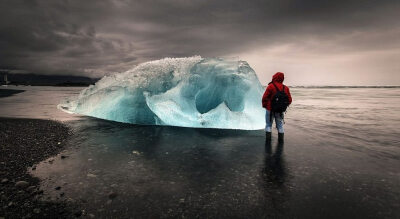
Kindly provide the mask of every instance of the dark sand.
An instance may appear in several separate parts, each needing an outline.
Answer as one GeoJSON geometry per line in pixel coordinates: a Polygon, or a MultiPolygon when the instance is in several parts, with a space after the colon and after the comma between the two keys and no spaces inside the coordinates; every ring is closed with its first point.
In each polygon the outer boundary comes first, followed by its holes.
{"type": "Polygon", "coordinates": [[[12,96],[12,95],[24,92],[24,90],[7,89],[0,89],[0,98],[5,97],[12,96]]]}
{"type": "Polygon", "coordinates": [[[62,151],[64,147],[64,142],[70,134],[69,129],[64,125],[55,121],[31,119],[20,119],[0,118],[0,178],[1,182],[0,217],[11,218],[41,218],[45,217],[56,218],[72,216],[74,212],[72,207],[62,202],[50,202],[41,200],[41,195],[43,191],[39,190],[39,179],[33,177],[27,172],[27,168],[31,168],[35,169],[35,164],[62,151]]]}
{"type": "Polygon", "coordinates": [[[265,144],[265,134],[261,131],[219,130],[155,126],[137,126],[84,117],[78,120],[69,120],[69,114],[63,113],[55,107],[64,96],[79,93],[77,89],[64,89],[49,87],[25,87],[26,92],[0,99],[0,114],[4,117],[39,118],[54,118],[64,121],[73,132],[73,136],[68,137],[68,128],[59,123],[46,120],[0,119],[0,181],[6,179],[0,190],[1,203],[0,218],[21,218],[29,216],[36,218],[94,217],[99,218],[324,218],[400,218],[399,128],[399,92],[395,89],[354,89],[350,90],[332,89],[294,89],[293,94],[298,98],[287,118],[285,143],[281,145],[276,143],[276,129],[273,135],[272,144],[265,144]],[[21,189],[16,188],[15,183],[21,179],[30,184],[21,189]],[[35,171],[31,166],[37,163],[35,171]]]}
{"type": "Polygon", "coordinates": [[[336,146],[323,139],[308,135],[303,130],[295,130],[288,125],[284,144],[278,144],[275,129],[272,138],[272,142],[266,142],[264,131],[251,131],[183,128],[179,127],[147,126],[131,125],[96,119],[86,119],[67,123],[74,133],[66,143],[66,159],[56,156],[53,163],[46,161],[40,163],[32,174],[40,178],[44,195],[58,201],[60,191],[65,191],[64,200],[72,199],[82,210],[84,217],[109,218],[314,218],[399,218],[398,160],[392,155],[381,155],[375,152],[369,154],[336,146]],[[63,185],[59,192],[53,188],[63,185]]]}

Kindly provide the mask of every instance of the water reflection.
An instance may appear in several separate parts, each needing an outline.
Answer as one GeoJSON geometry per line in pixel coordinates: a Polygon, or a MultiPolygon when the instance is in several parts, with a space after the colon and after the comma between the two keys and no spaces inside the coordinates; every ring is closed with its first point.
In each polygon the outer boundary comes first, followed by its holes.
{"type": "Polygon", "coordinates": [[[265,145],[265,152],[266,152],[264,164],[265,162],[265,165],[263,171],[263,175],[267,176],[266,177],[266,182],[271,182],[276,185],[281,186],[284,184],[285,180],[286,177],[284,160],[282,156],[283,151],[284,147],[284,142],[282,141],[278,141],[274,152],[273,150],[271,140],[270,138],[266,138],[265,145]]]}
{"type": "Polygon", "coordinates": [[[251,131],[204,129],[194,129],[174,127],[148,126],[136,126],[95,119],[86,119],[68,123],[74,130],[74,134],[67,143],[72,147],[78,146],[77,150],[71,149],[66,152],[67,158],[63,159],[56,157],[51,163],[42,161],[32,173],[42,179],[42,188],[47,196],[53,199],[72,199],[79,202],[89,213],[103,217],[113,217],[113,212],[117,212],[120,217],[151,215],[155,217],[174,217],[182,214],[192,217],[230,216],[228,215],[256,216],[265,211],[259,201],[262,194],[258,185],[259,173],[258,166],[262,164],[263,144],[263,132],[251,131]],[[108,195],[115,192],[118,196],[111,200],[108,195]],[[58,186],[62,186],[61,190],[53,190],[58,186]]]}
{"type": "Polygon", "coordinates": [[[271,138],[267,136],[265,143],[265,151],[264,164],[261,170],[261,174],[263,181],[263,189],[265,198],[266,206],[269,206],[271,208],[273,215],[269,215],[269,217],[280,217],[286,212],[285,209],[286,203],[289,198],[289,192],[287,184],[287,175],[288,175],[283,154],[284,145],[284,141],[277,141],[275,149],[272,147],[272,143],[271,138]]]}

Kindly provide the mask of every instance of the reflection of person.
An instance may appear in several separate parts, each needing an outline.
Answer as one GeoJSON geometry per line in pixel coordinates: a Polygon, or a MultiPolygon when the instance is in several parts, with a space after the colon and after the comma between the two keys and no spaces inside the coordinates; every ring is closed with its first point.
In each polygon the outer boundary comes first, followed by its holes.
{"type": "Polygon", "coordinates": [[[291,104],[292,98],[288,87],[283,84],[284,79],[284,75],[282,72],[278,72],[272,76],[272,80],[267,87],[264,94],[262,98],[262,105],[266,110],[266,125],[265,130],[267,135],[267,139],[271,137],[271,130],[273,119],[275,118],[276,127],[278,131],[278,138],[281,142],[283,140],[284,132],[283,123],[284,125],[283,118],[283,113],[286,109],[287,106],[291,104]],[[276,97],[283,97],[279,98],[276,97]]]}
{"type": "Polygon", "coordinates": [[[284,145],[283,141],[278,141],[274,154],[272,151],[271,140],[267,138],[265,144],[266,157],[265,158],[265,167],[263,171],[264,175],[265,176],[267,181],[279,186],[283,184],[285,180],[285,170],[282,157],[283,149],[284,145]]]}
{"type": "Polygon", "coordinates": [[[265,142],[265,156],[264,165],[261,170],[263,192],[264,194],[265,205],[273,209],[269,209],[272,213],[271,218],[285,218],[285,213],[289,209],[286,209],[288,198],[290,196],[289,192],[288,183],[289,178],[288,169],[285,165],[284,154],[283,156],[284,141],[278,141],[275,150],[272,149],[271,143],[271,139],[267,138],[265,142]]]}

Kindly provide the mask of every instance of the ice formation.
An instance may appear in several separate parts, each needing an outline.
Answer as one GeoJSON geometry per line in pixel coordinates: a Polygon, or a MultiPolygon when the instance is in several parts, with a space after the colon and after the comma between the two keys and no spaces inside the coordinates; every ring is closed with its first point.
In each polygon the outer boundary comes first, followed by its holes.
{"type": "Polygon", "coordinates": [[[185,58],[166,58],[141,64],[125,72],[104,77],[95,84],[83,90],[78,97],[70,98],[59,104],[58,108],[71,113],[76,113],[114,121],[137,124],[165,125],[189,127],[235,129],[243,129],[250,130],[261,129],[265,126],[264,117],[264,111],[261,105],[261,100],[263,89],[253,69],[244,61],[235,61],[216,58],[203,58],[199,56],[185,58]]]}

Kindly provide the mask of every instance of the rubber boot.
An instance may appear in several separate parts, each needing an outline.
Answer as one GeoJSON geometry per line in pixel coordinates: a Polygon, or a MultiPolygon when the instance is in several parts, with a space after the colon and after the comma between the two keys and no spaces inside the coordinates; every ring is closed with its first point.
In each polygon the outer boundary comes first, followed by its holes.
{"type": "Polygon", "coordinates": [[[283,142],[284,140],[284,133],[278,133],[278,142],[283,142]]]}

